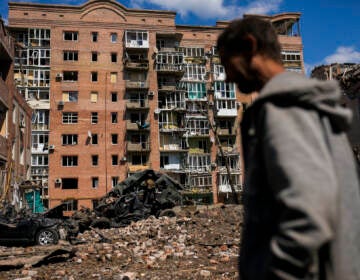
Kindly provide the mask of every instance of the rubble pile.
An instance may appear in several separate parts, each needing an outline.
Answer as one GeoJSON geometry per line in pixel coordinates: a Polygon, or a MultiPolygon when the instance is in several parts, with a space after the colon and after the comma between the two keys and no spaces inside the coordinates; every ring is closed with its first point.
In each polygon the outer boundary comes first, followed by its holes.
{"type": "MultiPolygon", "coordinates": [[[[71,245],[73,254],[69,254],[69,258],[54,259],[54,261],[37,267],[27,264],[22,267],[0,272],[0,279],[15,279],[19,280],[46,279],[116,279],[120,280],[133,279],[237,279],[237,260],[240,238],[240,231],[242,216],[242,207],[237,205],[228,205],[224,206],[204,206],[174,207],[175,217],[157,217],[151,216],[146,219],[134,222],[125,227],[87,230],[79,234],[75,244],[62,244],[68,249],[71,245]]],[[[26,248],[16,248],[16,250],[23,250],[24,255],[27,251],[31,256],[36,255],[36,246],[26,248]]],[[[0,247],[0,255],[10,256],[14,248],[0,247]]]]}

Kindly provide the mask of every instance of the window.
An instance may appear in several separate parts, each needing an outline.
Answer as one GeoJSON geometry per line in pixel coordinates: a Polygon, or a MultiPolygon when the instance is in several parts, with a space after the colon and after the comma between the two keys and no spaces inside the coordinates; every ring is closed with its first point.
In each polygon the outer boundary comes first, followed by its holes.
{"type": "Polygon", "coordinates": [[[98,32],[93,32],[91,33],[92,41],[93,42],[97,42],[98,40],[98,32]]]}
{"type": "Polygon", "coordinates": [[[215,94],[216,98],[225,99],[236,99],[235,92],[235,84],[233,83],[228,83],[220,81],[216,81],[218,82],[215,82],[215,94]]]}
{"type": "Polygon", "coordinates": [[[111,101],[113,102],[117,102],[118,99],[117,92],[111,92],[111,101]]]}
{"type": "Polygon", "coordinates": [[[97,82],[98,80],[98,72],[91,72],[91,81],[93,82],[97,82]]]}
{"type": "Polygon", "coordinates": [[[185,89],[186,88],[188,99],[206,99],[207,97],[206,84],[204,83],[188,82],[181,83],[181,87],[182,85],[185,89]]]}
{"type": "Polygon", "coordinates": [[[78,166],[78,157],[76,156],[62,156],[62,166],[78,166]]]}
{"type": "Polygon", "coordinates": [[[96,208],[99,204],[99,200],[98,199],[94,199],[93,201],[92,199],[92,208],[95,209],[96,209],[96,208]]]}
{"type": "Polygon", "coordinates": [[[63,135],[62,136],[62,145],[76,145],[78,142],[78,135],[76,134],[65,134],[63,135]]]}
{"type": "Polygon", "coordinates": [[[78,51],[63,51],[63,60],[66,61],[78,61],[78,51]]]}
{"type": "Polygon", "coordinates": [[[111,180],[112,186],[113,188],[117,186],[119,179],[119,177],[112,177],[111,180]]]}
{"type": "Polygon", "coordinates": [[[76,112],[63,112],[62,116],[62,120],[63,124],[71,124],[78,123],[78,113],[76,112]]]}
{"type": "Polygon", "coordinates": [[[92,160],[92,165],[94,166],[98,166],[98,162],[99,158],[98,155],[93,155],[91,156],[92,160]]]}
{"type": "Polygon", "coordinates": [[[110,37],[111,35],[111,42],[113,43],[117,42],[117,33],[111,33],[110,37]]]}
{"type": "Polygon", "coordinates": [[[112,165],[118,165],[118,164],[119,159],[118,161],[118,155],[112,155],[112,165]]]}
{"type": "Polygon", "coordinates": [[[65,31],[64,30],[63,35],[64,40],[69,41],[77,41],[78,39],[78,32],[76,31],[65,31]]]}
{"type": "Polygon", "coordinates": [[[179,50],[181,52],[183,52],[185,57],[204,57],[205,55],[205,53],[204,48],[198,47],[180,47],[179,50]]]}
{"type": "Polygon", "coordinates": [[[74,211],[78,210],[78,201],[76,200],[68,200],[63,202],[64,207],[63,210],[66,211],[74,211]]]}
{"type": "Polygon", "coordinates": [[[32,166],[48,166],[48,155],[39,155],[33,154],[32,157],[32,166]]]}
{"type": "Polygon", "coordinates": [[[117,123],[118,121],[117,116],[117,112],[111,112],[111,122],[113,123],[117,123]]]}
{"type": "Polygon", "coordinates": [[[63,92],[62,95],[62,101],[67,102],[78,102],[78,92],[76,91],[66,91],[68,92],[63,92]]]}
{"type": "Polygon", "coordinates": [[[91,92],[90,95],[90,100],[92,103],[96,103],[98,100],[98,92],[91,92]]]}
{"type": "Polygon", "coordinates": [[[91,112],[91,123],[93,124],[97,124],[98,122],[98,112],[91,112]]]}
{"type": "Polygon", "coordinates": [[[92,134],[91,139],[91,144],[96,145],[98,144],[98,135],[96,134],[92,134]]]}
{"type": "Polygon", "coordinates": [[[63,71],[63,80],[66,81],[78,81],[78,72],[76,71],[63,71]]]}
{"type": "Polygon", "coordinates": [[[205,79],[206,69],[205,65],[193,64],[185,64],[185,71],[184,75],[182,79],[184,80],[193,81],[204,81],[205,79]]]}
{"type": "Polygon", "coordinates": [[[99,178],[97,177],[92,177],[92,188],[95,189],[98,187],[99,182],[99,178]]]}
{"type": "Polygon", "coordinates": [[[118,144],[118,134],[111,134],[112,144],[118,144]]]}
{"type": "Polygon", "coordinates": [[[96,52],[92,52],[92,61],[94,62],[98,61],[98,53],[96,52]]]}
{"type": "Polygon", "coordinates": [[[145,165],[147,163],[147,159],[146,155],[142,154],[138,155],[132,155],[131,161],[132,165],[145,165]]]}
{"type": "Polygon", "coordinates": [[[48,143],[48,138],[49,138],[48,134],[42,133],[37,133],[33,132],[32,135],[32,148],[35,149],[45,150],[48,143]]]}
{"type": "Polygon", "coordinates": [[[117,81],[117,72],[111,72],[110,75],[110,82],[112,83],[116,83],[117,81]]]}
{"type": "Polygon", "coordinates": [[[111,62],[116,63],[117,61],[117,53],[111,53],[111,62]]]}

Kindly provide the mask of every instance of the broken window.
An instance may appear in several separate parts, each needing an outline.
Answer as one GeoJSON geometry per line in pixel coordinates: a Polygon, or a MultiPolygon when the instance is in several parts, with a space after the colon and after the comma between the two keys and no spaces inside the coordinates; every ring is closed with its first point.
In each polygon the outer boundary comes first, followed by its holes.
{"type": "Polygon", "coordinates": [[[125,39],[126,47],[129,48],[147,48],[149,47],[148,32],[146,31],[131,31],[127,30],[126,32],[125,30],[125,39]]]}
{"type": "Polygon", "coordinates": [[[62,117],[62,123],[65,124],[71,124],[78,123],[78,113],[76,112],[63,112],[62,117]]]}
{"type": "Polygon", "coordinates": [[[146,154],[142,154],[136,155],[135,154],[131,156],[131,161],[132,165],[146,165],[147,163],[147,156],[146,154]]]}
{"type": "Polygon", "coordinates": [[[111,53],[111,62],[116,63],[117,61],[117,53],[111,53]]]}
{"type": "Polygon", "coordinates": [[[92,134],[91,139],[91,144],[96,145],[98,144],[98,135],[96,134],[92,134]]]}
{"type": "Polygon", "coordinates": [[[63,60],[66,61],[78,61],[78,51],[63,51],[63,60]]]}
{"type": "MultiPolygon", "coordinates": [[[[61,187],[62,185],[62,189],[77,189],[78,187],[78,179],[76,178],[61,178],[62,182],[61,187]]],[[[77,201],[75,200],[70,200],[69,202],[70,206],[72,203],[76,202],[76,210],[77,208],[77,201]]],[[[65,208],[68,209],[70,208],[66,208],[66,206],[65,205],[65,208]]]]}
{"type": "Polygon", "coordinates": [[[63,135],[62,136],[62,145],[76,145],[78,142],[78,135],[76,134],[65,134],[63,135]]]}
{"type": "Polygon", "coordinates": [[[117,123],[118,121],[118,116],[117,112],[111,112],[111,122],[113,123],[117,123]]]}
{"type": "Polygon", "coordinates": [[[91,72],[91,81],[93,82],[97,82],[98,80],[98,72],[91,72]]]}
{"type": "Polygon", "coordinates": [[[43,151],[47,148],[46,147],[48,144],[49,135],[46,133],[37,132],[33,132],[31,138],[32,136],[32,149],[39,150],[39,151],[43,151]]]}
{"type": "Polygon", "coordinates": [[[74,166],[78,166],[78,157],[76,156],[62,156],[62,166],[68,166],[66,167],[74,166]]]}
{"type": "Polygon", "coordinates": [[[98,40],[98,32],[93,32],[91,33],[92,41],[93,42],[97,42],[98,40]]]}
{"type": "Polygon", "coordinates": [[[118,144],[118,134],[111,134],[112,144],[118,144]]]}
{"type": "Polygon", "coordinates": [[[111,177],[111,180],[112,188],[116,187],[118,185],[119,177],[111,177]]]}
{"type": "Polygon", "coordinates": [[[214,85],[215,95],[216,98],[227,99],[236,99],[235,90],[235,84],[233,83],[228,83],[221,81],[216,81],[214,85]]]}
{"type": "Polygon", "coordinates": [[[31,166],[48,166],[48,155],[32,154],[31,158],[32,158],[31,164],[33,165],[31,166]]]}
{"type": "Polygon", "coordinates": [[[185,57],[201,57],[201,58],[205,56],[205,52],[203,47],[179,47],[179,49],[178,50],[183,53],[185,57]]]}
{"type": "Polygon", "coordinates": [[[66,81],[78,81],[78,71],[63,71],[63,80],[66,81]]]}
{"type": "Polygon", "coordinates": [[[225,70],[224,66],[219,64],[214,64],[212,65],[212,69],[214,80],[216,80],[225,81],[226,77],[225,70]]]}
{"type": "Polygon", "coordinates": [[[28,36],[30,45],[33,47],[39,46],[44,47],[49,47],[50,45],[50,30],[48,29],[29,29],[29,31],[28,36]]]}
{"type": "Polygon", "coordinates": [[[98,61],[98,53],[96,52],[92,52],[92,61],[94,62],[98,61]]]}
{"type": "Polygon", "coordinates": [[[206,72],[206,68],[205,65],[193,64],[185,64],[184,66],[185,68],[185,72],[183,77],[182,78],[183,81],[205,81],[206,79],[206,75],[205,77],[206,72]]]}
{"type": "Polygon", "coordinates": [[[67,91],[62,93],[62,101],[67,102],[78,102],[78,91],[67,91]]]}
{"type": "Polygon", "coordinates": [[[98,188],[99,182],[99,178],[97,177],[92,177],[92,188],[94,189],[98,188]]]}
{"type": "Polygon", "coordinates": [[[98,155],[93,155],[91,156],[92,160],[92,164],[93,166],[97,166],[98,164],[98,158],[99,160],[98,155]]]}
{"type": "Polygon", "coordinates": [[[195,171],[202,171],[204,172],[209,170],[210,162],[210,155],[208,154],[189,154],[187,160],[189,169],[195,171]]]}
{"type": "Polygon", "coordinates": [[[112,165],[118,165],[119,160],[118,159],[118,155],[113,155],[111,156],[112,158],[112,165]]]}
{"type": "Polygon", "coordinates": [[[117,102],[118,98],[117,92],[111,92],[111,101],[113,102],[117,102]]]}
{"type": "Polygon", "coordinates": [[[91,123],[93,124],[97,124],[98,122],[98,112],[91,112],[91,123]]]}
{"type": "Polygon", "coordinates": [[[186,128],[190,135],[208,135],[209,133],[209,125],[208,120],[204,118],[205,119],[190,119],[187,121],[187,125],[186,128]]]}
{"type": "Polygon", "coordinates": [[[78,32],[76,31],[64,31],[63,34],[63,39],[66,41],[77,41],[78,39],[78,32]]]}
{"type": "MultiPolygon", "coordinates": [[[[78,210],[78,201],[76,200],[65,200],[67,201],[63,201],[64,208],[62,209],[65,211],[74,211],[78,210]]],[[[77,189],[77,187],[75,188],[68,188],[71,189],[77,189]]],[[[61,188],[66,189],[64,186],[61,188]]],[[[77,178],[76,180],[76,186],[77,184],[77,178]]],[[[65,183],[61,184],[64,185],[64,184],[65,183]]],[[[69,178],[68,180],[70,180],[69,178]]],[[[75,180],[74,178],[73,180],[75,180]]]]}

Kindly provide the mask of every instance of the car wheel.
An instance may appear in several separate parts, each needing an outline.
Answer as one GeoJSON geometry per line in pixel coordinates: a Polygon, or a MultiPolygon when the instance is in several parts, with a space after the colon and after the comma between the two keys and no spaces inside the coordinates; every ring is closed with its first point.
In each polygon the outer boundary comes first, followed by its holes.
{"type": "Polygon", "coordinates": [[[36,244],[44,246],[43,245],[57,244],[58,242],[59,237],[56,231],[55,231],[51,229],[40,229],[36,235],[36,244]]]}

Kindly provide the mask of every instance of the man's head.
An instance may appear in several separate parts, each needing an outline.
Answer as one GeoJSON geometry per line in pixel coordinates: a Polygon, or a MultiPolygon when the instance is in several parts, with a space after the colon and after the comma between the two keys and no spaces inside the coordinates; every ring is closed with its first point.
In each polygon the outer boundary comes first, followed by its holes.
{"type": "Polygon", "coordinates": [[[254,91],[259,91],[264,85],[274,74],[283,71],[281,59],[281,51],[276,32],[269,21],[266,21],[255,16],[232,21],[219,37],[217,42],[217,46],[220,55],[221,61],[225,68],[228,82],[235,82],[238,86],[241,92],[246,93],[250,93],[254,91]]]}

